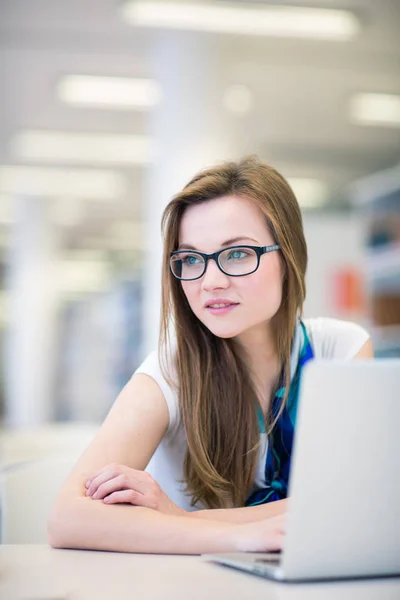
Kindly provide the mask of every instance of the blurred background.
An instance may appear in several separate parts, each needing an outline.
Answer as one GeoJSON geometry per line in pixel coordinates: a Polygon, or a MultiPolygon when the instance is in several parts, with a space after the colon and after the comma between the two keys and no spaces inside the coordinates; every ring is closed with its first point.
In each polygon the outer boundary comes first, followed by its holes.
{"type": "Polygon", "coordinates": [[[400,3],[396,0],[294,0],[290,2],[203,0],[168,2],[100,0],[0,0],[0,290],[1,344],[0,421],[3,427],[33,426],[51,421],[101,423],[122,386],[149,351],[156,348],[160,289],[160,215],[165,205],[196,171],[215,162],[254,153],[280,171],[288,179],[301,205],[309,251],[308,287],[305,317],[329,316],[356,321],[370,329],[378,356],[400,356],[400,3]]]}

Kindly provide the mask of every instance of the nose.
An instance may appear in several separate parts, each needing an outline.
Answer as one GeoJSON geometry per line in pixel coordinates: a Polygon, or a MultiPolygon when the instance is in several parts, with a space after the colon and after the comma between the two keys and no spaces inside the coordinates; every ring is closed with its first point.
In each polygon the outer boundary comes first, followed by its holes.
{"type": "Polygon", "coordinates": [[[202,287],[205,291],[209,291],[215,289],[224,289],[228,288],[230,284],[229,277],[222,272],[219,268],[214,259],[208,260],[206,271],[202,278],[202,287]]]}

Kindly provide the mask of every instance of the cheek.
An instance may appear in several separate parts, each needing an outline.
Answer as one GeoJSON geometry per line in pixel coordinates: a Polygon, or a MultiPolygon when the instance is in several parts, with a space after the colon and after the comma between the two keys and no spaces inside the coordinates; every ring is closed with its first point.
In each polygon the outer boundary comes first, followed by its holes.
{"type": "Polygon", "coordinates": [[[279,307],[282,297],[282,290],[283,286],[281,265],[278,263],[274,265],[268,265],[269,268],[259,268],[257,272],[250,278],[243,290],[243,295],[245,296],[247,303],[252,305],[256,311],[268,310],[271,307],[279,307]]]}
{"type": "Polygon", "coordinates": [[[181,283],[182,287],[182,290],[185,295],[188,302],[193,311],[196,312],[196,306],[198,302],[196,304],[196,299],[199,295],[198,290],[198,286],[192,284],[195,282],[183,282],[181,283]]]}

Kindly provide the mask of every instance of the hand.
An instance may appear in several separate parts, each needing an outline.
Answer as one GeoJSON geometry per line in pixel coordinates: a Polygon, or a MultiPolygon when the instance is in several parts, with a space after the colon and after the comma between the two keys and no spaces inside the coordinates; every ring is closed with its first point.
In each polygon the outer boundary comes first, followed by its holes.
{"type": "Polygon", "coordinates": [[[238,551],[245,552],[270,552],[282,550],[286,524],[286,513],[260,521],[238,525],[236,529],[236,543],[238,551]]]}
{"type": "Polygon", "coordinates": [[[86,496],[90,496],[93,499],[103,499],[105,504],[128,503],[138,506],[147,507],[168,514],[172,514],[178,516],[186,515],[186,511],[180,508],[173,503],[149,473],[131,468],[124,465],[114,464],[110,464],[103,468],[86,481],[85,485],[86,489],[86,496]]]}

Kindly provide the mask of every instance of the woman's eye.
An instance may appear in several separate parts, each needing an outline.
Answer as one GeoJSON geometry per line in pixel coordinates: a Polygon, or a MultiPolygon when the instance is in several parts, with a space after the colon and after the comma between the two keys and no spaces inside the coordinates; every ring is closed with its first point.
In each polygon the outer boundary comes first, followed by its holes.
{"type": "Polygon", "coordinates": [[[229,256],[229,259],[233,259],[235,260],[245,258],[247,255],[247,253],[242,250],[235,250],[231,252],[229,256]]]}
{"type": "Polygon", "coordinates": [[[195,256],[187,256],[183,258],[182,257],[182,262],[185,264],[190,266],[196,264],[199,260],[199,258],[195,256]]]}

